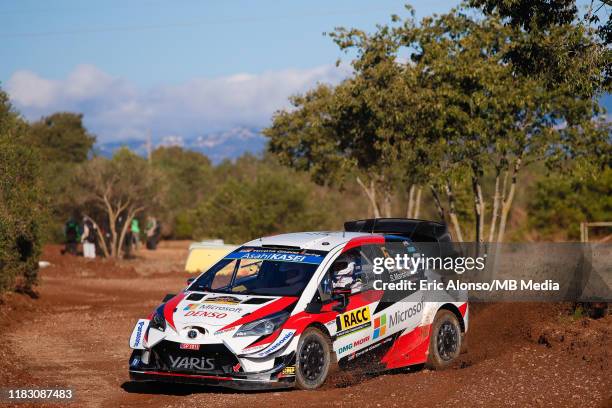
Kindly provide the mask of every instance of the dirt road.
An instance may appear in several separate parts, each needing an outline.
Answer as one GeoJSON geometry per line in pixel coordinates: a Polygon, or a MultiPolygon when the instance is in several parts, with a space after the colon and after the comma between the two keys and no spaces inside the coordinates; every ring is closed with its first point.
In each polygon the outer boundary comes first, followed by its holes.
{"type": "Polygon", "coordinates": [[[577,407],[612,406],[612,381],[611,354],[612,320],[610,316],[600,320],[576,319],[569,317],[566,304],[506,304],[472,305],[468,350],[454,368],[441,372],[422,370],[404,371],[373,377],[342,376],[334,378],[324,389],[315,392],[295,391],[246,393],[203,387],[158,385],[146,386],[130,382],[127,374],[128,338],[136,318],[147,315],[166,293],[175,293],[182,288],[188,275],[181,271],[186,254],[185,243],[164,244],[157,252],[140,251],[140,259],[115,263],[102,260],[88,262],[81,258],[61,257],[57,246],[46,247],[43,259],[50,261],[53,265],[41,271],[40,298],[35,300],[16,294],[8,295],[0,307],[1,340],[0,359],[3,363],[0,373],[1,387],[69,387],[75,390],[76,400],[69,405],[91,407],[146,406],[189,407],[346,406],[350,407],[501,406],[568,406],[577,407]]]}

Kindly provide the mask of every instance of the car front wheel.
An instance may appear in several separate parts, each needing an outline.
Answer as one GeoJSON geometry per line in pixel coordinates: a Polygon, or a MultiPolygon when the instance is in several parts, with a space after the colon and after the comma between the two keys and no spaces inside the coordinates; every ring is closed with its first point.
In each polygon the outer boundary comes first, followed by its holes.
{"type": "Polygon", "coordinates": [[[438,370],[446,368],[454,362],[461,352],[462,338],[461,328],[458,320],[454,313],[448,310],[440,310],[436,315],[433,323],[431,327],[429,350],[427,365],[430,368],[438,370]]]}
{"type": "Polygon", "coordinates": [[[320,387],[325,381],[330,371],[332,346],[329,337],[320,330],[312,327],[307,329],[302,334],[298,346],[296,360],[296,384],[298,388],[305,390],[311,390],[320,387]]]}

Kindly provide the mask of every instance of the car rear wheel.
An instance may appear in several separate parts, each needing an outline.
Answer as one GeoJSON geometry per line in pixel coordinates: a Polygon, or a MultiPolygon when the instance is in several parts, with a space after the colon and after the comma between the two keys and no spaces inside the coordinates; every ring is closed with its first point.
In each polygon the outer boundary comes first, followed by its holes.
{"type": "Polygon", "coordinates": [[[461,328],[458,320],[454,313],[448,310],[440,310],[436,315],[431,328],[428,360],[426,365],[430,368],[438,370],[446,368],[454,362],[461,352],[462,341],[461,328]]]}
{"type": "Polygon", "coordinates": [[[332,346],[329,337],[320,330],[312,327],[305,330],[301,336],[297,349],[296,364],[296,384],[299,389],[310,390],[320,387],[325,381],[330,371],[332,346]]]}

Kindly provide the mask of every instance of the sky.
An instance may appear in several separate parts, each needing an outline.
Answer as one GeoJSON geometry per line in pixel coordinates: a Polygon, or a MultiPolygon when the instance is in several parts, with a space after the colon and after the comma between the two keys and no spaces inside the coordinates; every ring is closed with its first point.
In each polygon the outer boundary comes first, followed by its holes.
{"type": "MultiPolygon", "coordinates": [[[[404,14],[403,1],[323,0],[296,1],[190,0],[164,1],[158,0],[86,2],[71,0],[56,0],[44,2],[37,0],[0,0],[0,87],[7,91],[17,109],[28,119],[34,120],[57,111],[83,112],[86,126],[104,143],[143,138],[151,131],[155,139],[172,136],[190,138],[235,128],[261,128],[269,124],[273,113],[288,106],[288,96],[307,90],[318,82],[337,83],[350,72],[346,65],[335,66],[336,60],[343,55],[329,37],[322,35],[337,26],[356,27],[372,31],[377,23],[387,23],[391,14],[404,14]]],[[[446,0],[412,1],[418,17],[447,11],[460,2],[446,0]]]]}

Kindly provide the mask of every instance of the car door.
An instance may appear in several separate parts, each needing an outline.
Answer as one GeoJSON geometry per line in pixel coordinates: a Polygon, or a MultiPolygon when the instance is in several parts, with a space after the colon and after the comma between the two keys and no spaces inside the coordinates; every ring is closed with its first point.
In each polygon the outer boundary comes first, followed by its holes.
{"type": "MultiPolygon", "coordinates": [[[[373,290],[371,279],[373,266],[368,258],[364,256],[361,246],[352,249],[340,255],[332,264],[322,282],[322,287],[331,287],[337,290],[339,284],[346,292],[346,308],[338,313],[333,324],[334,333],[333,348],[340,364],[354,359],[359,354],[370,346],[372,342],[373,326],[372,314],[378,299],[376,294],[373,290]],[[342,271],[351,270],[350,280],[346,275],[342,275],[342,271]],[[342,286],[343,283],[348,286],[342,286]]],[[[332,303],[341,304],[336,300],[331,300],[332,303]]]]}
{"type": "MultiPolygon", "coordinates": [[[[420,324],[422,318],[424,306],[423,301],[424,292],[420,289],[420,283],[425,277],[425,271],[419,260],[422,254],[414,244],[407,239],[399,237],[388,237],[381,249],[385,258],[408,260],[398,265],[386,270],[380,279],[405,289],[386,290],[381,299],[375,311],[375,326],[384,327],[384,334],[388,336],[400,336],[413,330],[420,324]]],[[[380,333],[374,333],[373,337],[382,337],[380,333]]]]}

